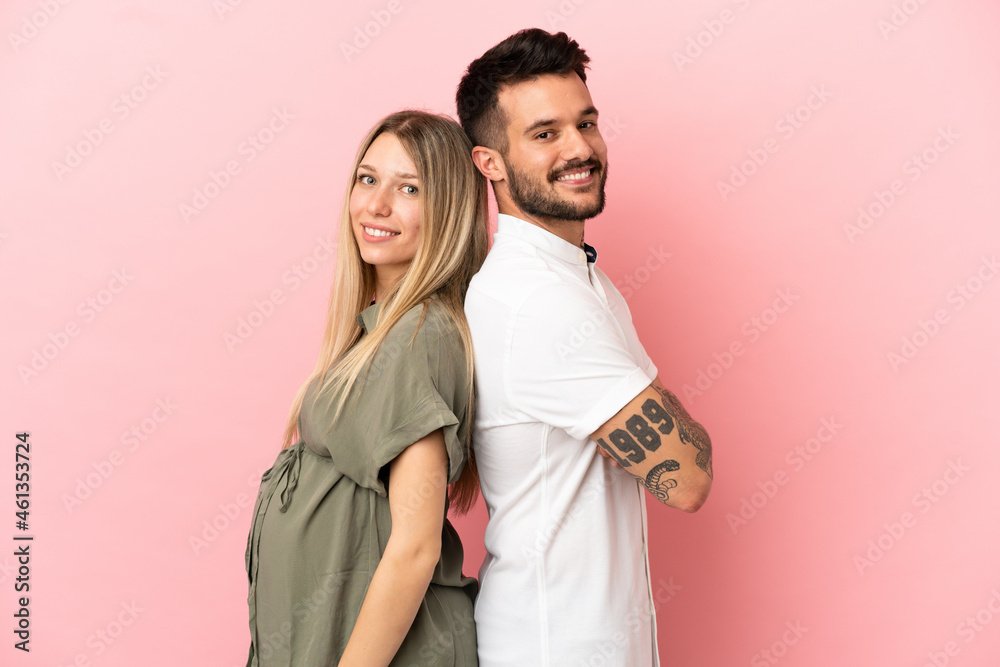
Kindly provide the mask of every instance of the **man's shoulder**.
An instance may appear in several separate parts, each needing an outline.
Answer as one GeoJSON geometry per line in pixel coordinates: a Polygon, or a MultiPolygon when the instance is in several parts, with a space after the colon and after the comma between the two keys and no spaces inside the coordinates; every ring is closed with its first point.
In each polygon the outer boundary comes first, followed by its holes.
{"type": "Polygon", "coordinates": [[[465,304],[477,305],[481,302],[490,301],[501,304],[516,311],[528,300],[560,298],[556,296],[584,292],[578,282],[569,275],[563,266],[531,248],[517,247],[513,244],[496,245],[489,253],[481,270],[472,278],[465,304]]]}

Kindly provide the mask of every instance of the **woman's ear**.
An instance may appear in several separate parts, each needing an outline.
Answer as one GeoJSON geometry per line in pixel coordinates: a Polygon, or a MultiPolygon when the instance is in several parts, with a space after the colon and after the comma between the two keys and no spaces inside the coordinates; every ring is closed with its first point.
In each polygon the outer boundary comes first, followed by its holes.
{"type": "Polygon", "coordinates": [[[472,158],[475,165],[480,172],[488,179],[493,182],[497,182],[506,180],[506,171],[503,159],[496,150],[481,146],[477,146],[472,149],[472,158]]]}

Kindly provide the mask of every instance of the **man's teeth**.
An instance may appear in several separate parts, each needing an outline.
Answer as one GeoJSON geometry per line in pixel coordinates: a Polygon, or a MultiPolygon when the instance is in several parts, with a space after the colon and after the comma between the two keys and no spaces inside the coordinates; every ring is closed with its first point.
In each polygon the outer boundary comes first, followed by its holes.
{"type": "Polygon", "coordinates": [[[400,232],[391,232],[373,228],[368,227],[364,227],[365,230],[369,235],[377,237],[394,236],[398,235],[400,232]]]}
{"type": "Polygon", "coordinates": [[[560,177],[556,180],[562,181],[573,180],[580,180],[586,178],[590,176],[590,170],[585,170],[587,171],[569,174],[560,177]]]}

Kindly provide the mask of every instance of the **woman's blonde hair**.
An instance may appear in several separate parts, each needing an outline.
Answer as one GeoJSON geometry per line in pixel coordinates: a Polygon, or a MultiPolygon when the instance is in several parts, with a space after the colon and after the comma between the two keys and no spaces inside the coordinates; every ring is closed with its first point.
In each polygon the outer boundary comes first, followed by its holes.
{"type": "MultiPolygon", "coordinates": [[[[471,160],[472,145],[459,125],[448,117],[415,110],[404,110],[387,116],[374,126],[361,144],[351,172],[342,211],[335,273],[321,350],[314,370],[301,387],[292,405],[282,444],[285,449],[298,439],[298,419],[308,386],[317,378],[327,376],[321,390],[341,395],[336,412],[340,412],[349,391],[385,340],[388,333],[406,312],[436,296],[455,324],[463,342],[469,380],[468,420],[474,415],[473,358],[471,337],[464,313],[464,299],[470,281],[485,259],[488,243],[486,182],[471,160]],[[362,259],[351,225],[349,205],[358,167],[371,144],[383,133],[394,134],[415,165],[420,183],[420,244],[409,267],[381,298],[377,325],[364,337],[355,317],[370,304],[375,288],[375,268],[362,259]]],[[[479,482],[471,447],[471,421],[466,438],[467,461],[462,473],[449,492],[450,506],[461,514],[468,511],[476,501],[479,482]]]]}

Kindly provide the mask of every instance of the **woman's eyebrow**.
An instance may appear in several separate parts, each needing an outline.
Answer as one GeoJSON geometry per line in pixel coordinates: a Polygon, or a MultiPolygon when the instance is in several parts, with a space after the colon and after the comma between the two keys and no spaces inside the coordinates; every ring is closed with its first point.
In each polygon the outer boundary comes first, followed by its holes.
{"type": "MultiPolygon", "coordinates": [[[[404,179],[414,179],[419,180],[419,177],[417,175],[406,172],[400,172],[396,171],[394,175],[399,178],[404,179]]],[[[363,169],[374,173],[378,173],[378,169],[370,165],[366,164],[359,164],[357,169],[363,169]]]]}

